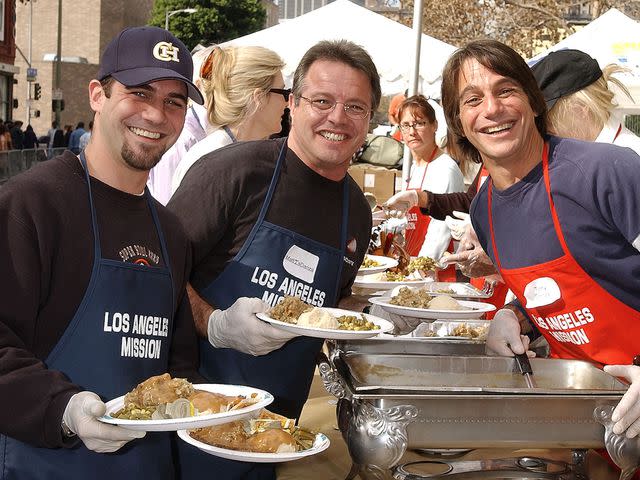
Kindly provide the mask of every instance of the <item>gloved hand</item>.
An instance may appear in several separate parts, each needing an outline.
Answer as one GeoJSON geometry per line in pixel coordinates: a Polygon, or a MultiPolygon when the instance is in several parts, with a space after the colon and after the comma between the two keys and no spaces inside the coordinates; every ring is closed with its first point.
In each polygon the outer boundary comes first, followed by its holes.
{"type": "Polygon", "coordinates": [[[528,350],[529,344],[529,339],[526,335],[522,335],[520,325],[514,312],[507,309],[501,309],[495,315],[490,324],[486,342],[486,354],[493,356],[512,356],[515,354],[522,354],[526,352],[529,357],[535,357],[535,352],[528,350]]]}
{"type": "Polygon", "coordinates": [[[384,205],[385,210],[390,211],[390,214],[397,216],[402,216],[411,208],[418,205],[419,199],[417,190],[410,190],[402,191],[390,197],[384,205]]]}
{"type": "Polygon", "coordinates": [[[208,321],[208,340],[215,348],[230,348],[256,356],[264,355],[279,348],[296,335],[274,327],[258,319],[254,314],[264,312],[269,308],[267,304],[258,298],[252,298],[240,297],[232,306],[225,310],[214,310],[211,314],[208,321]]]}
{"type": "Polygon", "coordinates": [[[457,211],[453,211],[453,216],[458,218],[454,218],[450,216],[445,216],[445,222],[449,229],[450,229],[452,238],[460,241],[465,232],[465,228],[467,225],[471,225],[470,216],[469,214],[457,211]]]}
{"type": "Polygon", "coordinates": [[[604,371],[611,375],[624,378],[630,382],[630,386],[612,413],[612,421],[614,422],[613,431],[616,434],[621,434],[626,431],[626,437],[631,438],[638,436],[640,433],[640,367],[633,365],[608,365],[604,367],[604,371]]]}
{"type": "Polygon", "coordinates": [[[462,227],[463,231],[458,248],[455,254],[445,255],[440,259],[439,263],[446,265],[453,263],[457,263],[462,273],[467,276],[472,278],[492,275],[497,273],[497,270],[493,264],[489,256],[485,253],[471,224],[467,224],[462,227]]]}
{"type": "Polygon", "coordinates": [[[98,421],[96,417],[102,416],[106,410],[106,406],[94,392],[84,391],[71,396],[63,414],[63,420],[67,427],[79,437],[88,449],[100,453],[115,452],[131,440],[144,437],[147,432],[130,430],[98,421]]]}
{"type": "Polygon", "coordinates": [[[422,319],[418,318],[413,318],[395,314],[387,312],[389,319],[394,325],[394,329],[391,333],[394,335],[404,335],[409,333],[416,329],[423,321],[422,319]]]}

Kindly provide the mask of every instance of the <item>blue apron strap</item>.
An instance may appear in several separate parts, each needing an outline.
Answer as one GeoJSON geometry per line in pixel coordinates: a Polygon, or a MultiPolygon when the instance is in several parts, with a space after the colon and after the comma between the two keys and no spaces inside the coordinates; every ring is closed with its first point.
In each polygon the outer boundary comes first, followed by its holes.
{"type": "Polygon", "coordinates": [[[173,295],[172,298],[172,312],[175,312],[175,297],[172,269],[165,238],[160,223],[156,208],[153,203],[153,199],[149,191],[147,186],[145,186],[144,195],[146,199],[148,207],[149,207],[159,240],[165,266],[169,275],[171,282],[173,295]]]}
{"type": "Polygon", "coordinates": [[[279,179],[279,176],[286,152],[287,148],[287,144],[286,140],[281,148],[266,196],[255,224],[243,246],[234,258],[241,258],[246,252],[264,220],[268,211],[272,199],[279,179]]]}
{"type": "Polygon", "coordinates": [[[202,131],[206,131],[200,120],[200,119],[193,105],[191,105],[190,108],[193,116],[196,120],[202,131]]]}
{"type": "Polygon", "coordinates": [[[349,188],[348,175],[343,180],[343,191],[342,214],[340,245],[340,252],[341,252],[339,265],[337,273],[336,284],[336,291],[335,304],[337,309],[340,297],[341,289],[341,276],[343,268],[346,247],[348,227],[349,207],[349,188]]]}
{"type": "Polygon", "coordinates": [[[102,257],[97,219],[93,200],[89,173],[85,154],[83,150],[79,156],[82,165],[84,170],[87,185],[88,189],[90,210],[91,210],[92,223],[94,238],[94,269],[97,269],[98,261],[102,257]]]}
{"type": "Polygon", "coordinates": [[[226,125],[222,127],[232,141],[232,143],[237,143],[237,140],[230,128],[226,125]]]}

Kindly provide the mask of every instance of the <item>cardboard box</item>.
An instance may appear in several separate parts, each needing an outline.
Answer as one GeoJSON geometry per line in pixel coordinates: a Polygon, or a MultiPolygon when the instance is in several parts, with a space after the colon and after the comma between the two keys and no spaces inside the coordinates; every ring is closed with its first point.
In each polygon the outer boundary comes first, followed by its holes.
{"type": "Polygon", "coordinates": [[[349,173],[364,192],[370,192],[375,196],[378,203],[383,203],[391,197],[395,193],[401,189],[402,181],[402,172],[399,170],[389,169],[382,167],[374,166],[367,164],[354,164],[349,169],[349,173]]]}

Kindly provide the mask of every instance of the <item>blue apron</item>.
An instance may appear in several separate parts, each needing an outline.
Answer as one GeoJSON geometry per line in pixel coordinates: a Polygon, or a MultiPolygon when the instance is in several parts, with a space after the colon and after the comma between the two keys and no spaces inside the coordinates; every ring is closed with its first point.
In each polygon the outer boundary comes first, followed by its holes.
{"type": "MultiPolygon", "coordinates": [[[[343,179],[343,197],[341,219],[340,250],[265,221],[277,185],[287,150],[286,141],[280,152],[266,197],[256,222],[242,248],[214,281],[199,293],[216,308],[227,309],[240,297],[258,297],[273,305],[279,297],[293,294],[317,306],[334,307],[339,300],[342,268],[346,245],[349,204],[348,182],[343,179]]],[[[200,342],[200,373],[212,383],[248,385],[266,390],[274,395],[275,400],[269,409],[292,418],[298,418],[308,395],[315,367],[316,357],[323,343],[322,339],[296,337],[281,348],[266,355],[257,357],[229,349],[215,349],[205,339],[200,342]]],[[[203,472],[216,472],[218,478],[231,479],[274,479],[274,464],[255,464],[226,460],[204,454],[181,441],[180,450],[180,465],[183,480],[200,478],[203,472]]]]}
{"type": "MultiPolygon", "coordinates": [[[[45,361],[48,369],[61,371],[74,383],[101,396],[104,401],[120,396],[148,377],[166,372],[173,326],[174,298],[173,285],[168,254],[158,218],[149,193],[144,191],[157,231],[166,267],[151,267],[102,258],[98,227],[86,161],[81,153],[88,188],[94,236],[94,261],[90,281],[82,301],[69,325],[45,361]],[[157,328],[145,331],[145,325],[153,325],[154,319],[157,328]]],[[[82,442],[70,449],[38,448],[6,436],[0,436],[0,475],[3,480],[112,479],[172,479],[174,474],[169,433],[148,433],[145,438],[132,441],[116,452],[107,454],[96,453],[87,449],[82,442]]]]}

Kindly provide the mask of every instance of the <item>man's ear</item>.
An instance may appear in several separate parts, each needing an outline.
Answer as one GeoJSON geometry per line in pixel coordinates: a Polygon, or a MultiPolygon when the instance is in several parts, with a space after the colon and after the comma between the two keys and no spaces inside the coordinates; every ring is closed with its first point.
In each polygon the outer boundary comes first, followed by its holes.
{"type": "Polygon", "coordinates": [[[91,108],[95,112],[100,112],[103,104],[106,97],[104,89],[102,85],[99,81],[94,79],[90,81],[89,86],[89,99],[91,108]]]}

